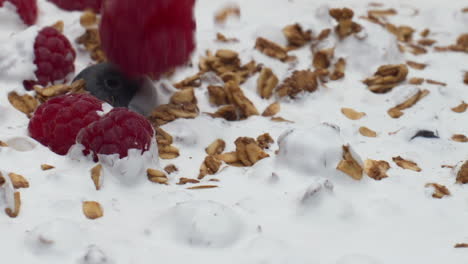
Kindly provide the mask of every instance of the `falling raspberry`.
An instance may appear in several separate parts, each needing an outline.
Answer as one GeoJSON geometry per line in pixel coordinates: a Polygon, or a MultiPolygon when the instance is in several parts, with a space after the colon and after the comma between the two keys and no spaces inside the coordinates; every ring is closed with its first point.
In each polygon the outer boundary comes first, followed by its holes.
{"type": "Polygon", "coordinates": [[[103,0],[48,0],[62,9],[69,11],[82,11],[86,9],[90,9],[94,11],[95,12],[99,12],[101,7],[102,1],[103,0]]]}
{"type": "Polygon", "coordinates": [[[140,149],[142,153],[149,150],[154,133],[152,126],[146,118],[125,108],[115,108],[100,119],[81,130],[77,137],[77,142],[83,145],[86,148],[82,151],[86,156],[92,153],[94,161],[98,162],[98,154],[110,155],[113,154],[119,154],[119,158],[127,157],[129,149],[140,149]]]}
{"type": "Polygon", "coordinates": [[[56,29],[52,27],[44,27],[38,34],[35,40],[34,47],[35,63],[37,67],[35,74],[38,81],[25,81],[24,83],[26,90],[31,90],[33,85],[38,84],[44,86],[58,82],[66,82],[67,76],[75,71],[74,62],[76,54],[69,40],[56,29]]]}
{"type": "Polygon", "coordinates": [[[19,15],[26,25],[32,25],[36,23],[37,17],[38,15],[37,0],[0,0],[0,7],[2,7],[3,6],[5,2],[9,2],[15,6],[19,15]]]}
{"type": "Polygon", "coordinates": [[[135,1],[125,0],[104,1],[101,11],[102,17],[100,27],[100,35],[103,49],[108,59],[119,67],[129,76],[148,75],[157,79],[161,74],[186,63],[195,47],[194,33],[196,26],[193,11],[195,0],[166,0],[162,1],[146,0],[135,1]]]}
{"type": "Polygon", "coordinates": [[[28,129],[31,137],[48,147],[54,152],[60,155],[65,155],[75,142],[77,134],[82,128],[99,119],[98,111],[102,111],[102,104],[103,102],[88,94],[69,94],[53,98],[40,105],[34,114],[29,123],[28,129]]]}

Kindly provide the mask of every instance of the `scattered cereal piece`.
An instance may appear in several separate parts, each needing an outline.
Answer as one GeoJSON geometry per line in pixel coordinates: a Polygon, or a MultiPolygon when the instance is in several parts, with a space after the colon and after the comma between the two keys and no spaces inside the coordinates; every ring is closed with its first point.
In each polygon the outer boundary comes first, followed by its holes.
{"type": "Polygon", "coordinates": [[[223,153],[216,156],[216,158],[217,158],[222,161],[226,163],[231,165],[236,163],[240,163],[239,156],[238,158],[237,152],[229,152],[227,153],[223,153]]]}
{"type": "Polygon", "coordinates": [[[96,15],[93,11],[89,10],[85,10],[87,11],[84,11],[80,18],[80,22],[81,26],[85,28],[89,28],[97,26],[98,20],[96,15]]]}
{"type": "Polygon", "coordinates": [[[424,37],[428,37],[430,33],[430,29],[427,28],[425,29],[422,31],[421,30],[420,36],[426,38],[424,37]]]}
{"type": "Polygon", "coordinates": [[[39,102],[33,97],[27,94],[21,95],[22,96],[19,95],[15,92],[10,92],[8,95],[8,99],[11,105],[28,116],[29,118],[38,106],[39,102]]]}
{"type": "Polygon", "coordinates": [[[69,85],[65,84],[54,85],[43,88],[39,87],[40,86],[35,86],[34,89],[36,93],[36,97],[40,102],[44,102],[54,97],[62,95],[69,93],[85,93],[85,89],[86,83],[85,81],[81,79],[76,81],[69,85]]]}
{"type": "Polygon", "coordinates": [[[240,137],[235,141],[237,156],[244,166],[251,166],[255,164],[256,162],[270,156],[266,153],[265,153],[255,140],[255,139],[247,137],[240,137]]]}
{"type": "Polygon", "coordinates": [[[273,95],[273,91],[277,86],[279,82],[278,78],[276,76],[270,68],[264,67],[261,71],[259,77],[257,81],[257,91],[261,98],[265,98],[268,99],[273,95]]]}
{"type": "Polygon", "coordinates": [[[420,39],[419,41],[418,39],[418,44],[424,46],[431,46],[437,42],[436,40],[432,39],[420,39]]]}
{"type": "Polygon", "coordinates": [[[215,113],[209,115],[212,116],[214,118],[222,118],[228,121],[235,121],[239,119],[236,106],[235,106],[231,104],[230,105],[226,105],[219,108],[215,113]]]}
{"type": "Polygon", "coordinates": [[[337,80],[341,79],[345,76],[345,72],[346,62],[344,59],[345,58],[339,58],[337,62],[336,62],[334,66],[335,68],[330,77],[331,80],[337,80]]]}
{"type": "Polygon", "coordinates": [[[95,186],[96,190],[100,190],[100,189],[102,185],[102,165],[100,164],[98,164],[92,168],[91,171],[91,178],[95,186]]]}
{"type": "Polygon", "coordinates": [[[410,42],[412,39],[413,34],[415,31],[414,29],[408,26],[396,26],[390,23],[387,23],[386,25],[386,29],[397,37],[398,40],[404,42],[410,42]]]}
{"type": "Polygon", "coordinates": [[[223,34],[218,32],[216,35],[216,40],[220,42],[227,43],[235,42],[239,42],[240,41],[236,38],[229,38],[224,35],[223,34]]]}
{"type": "Polygon", "coordinates": [[[155,183],[164,184],[168,185],[168,179],[167,175],[163,172],[158,170],[152,169],[147,169],[147,176],[150,181],[155,183]]]}
{"type": "Polygon", "coordinates": [[[317,75],[313,72],[309,70],[303,70],[299,71],[294,71],[291,76],[285,79],[281,85],[277,88],[277,94],[281,97],[290,96],[288,97],[294,98],[300,93],[305,91],[309,92],[313,92],[317,90],[318,84],[317,75]]]}
{"type": "Polygon", "coordinates": [[[224,24],[228,18],[232,16],[235,17],[240,17],[241,13],[239,6],[229,5],[231,6],[227,6],[220,10],[215,14],[215,22],[218,24],[224,24]]]}
{"type": "Polygon", "coordinates": [[[257,137],[257,142],[259,146],[263,149],[268,149],[271,144],[275,142],[274,141],[272,137],[271,137],[269,133],[265,133],[257,137]]]}
{"type": "Polygon", "coordinates": [[[0,147],[8,147],[8,144],[0,140],[0,147]]]}
{"type": "Polygon", "coordinates": [[[375,179],[376,180],[381,180],[388,177],[389,176],[385,173],[390,169],[390,165],[387,161],[381,160],[371,160],[369,159],[364,162],[364,170],[367,175],[371,178],[375,179]]]}
{"type": "Polygon", "coordinates": [[[273,117],[272,116],[271,121],[276,122],[284,122],[289,123],[293,123],[295,122],[286,119],[282,117],[276,116],[278,117],[273,117]]]}
{"type": "Polygon", "coordinates": [[[453,247],[456,248],[468,248],[468,243],[458,243],[453,247]]]}
{"type": "Polygon", "coordinates": [[[85,33],[76,39],[76,43],[83,45],[88,52],[90,53],[91,59],[97,62],[98,63],[103,62],[107,60],[104,52],[101,47],[101,42],[98,28],[90,27],[88,29],[87,27],[85,33]]]}
{"type": "Polygon", "coordinates": [[[8,175],[11,181],[13,186],[15,189],[24,188],[29,188],[29,182],[21,175],[14,173],[9,173],[8,175]]]}
{"type": "Polygon", "coordinates": [[[208,155],[214,155],[221,154],[224,150],[226,145],[225,141],[221,139],[217,139],[206,148],[205,150],[208,155]]]}
{"type": "Polygon", "coordinates": [[[377,133],[374,131],[366,127],[363,126],[359,128],[359,133],[364,136],[367,137],[377,137],[377,133]]]}
{"type": "Polygon", "coordinates": [[[409,82],[410,84],[415,85],[420,85],[425,81],[423,80],[425,79],[421,78],[414,77],[410,79],[409,82]]]}
{"type": "Polygon", "coordinates": [[[153,110],[149,117],[150,121],[157,126],[160,126],[173,121],[179,118],[184,118],[189,119],[198,117],[199,111],[197,104],[183,104],[179,105],[173,104],[165,104],[159,106],[153,110]]]}
{"type": "Polygon", "coordinates": [[[435,183],[428,183],[424,186],[427,187],[433,187],[434,191],[432,195],[433,198],[441,199],[442,198],[445,196],[449,196],[451,194],[447,187],[446,186],[435,183]]]}
{"type": "Polygon", "coordinates": [[[255,48],[266,55],[270,57],[278,59],[282,61],[286,61],[290,58],[288,55],[286,48],[283,47],[271,41],[261,37],[258,37],[256,41],[255,48]]]}
{"type": "Polygon", "coordinates": [[[374,76],[367,79],[363,81],[368,86],[369,90],[375,93],[386,93],[393,89],[396,86],[405,80],[408,73],[408,68],[404,63],[399,65],[384,65],[379,67],[374,76]]]}
{"type": "Polygon", "coordinates": [[[280,110],[280,104],[279,102],[275,102],[271,104],[263,111],[262,116],[266,117],[270,117],[276,115],[280,110]]]}
{"type": "Polygon", "coordinates": [[[199,73],[196,74],[188,77],[181,81],[177,83],[173,84],[174,87],[180,89],[197,87],[201,86],[201,74],[199,73]]]}
{"type": "Polygon", "coordinates": [[[437,81],[429,79],[426,79],[426,81],[427,83],[436,85],[447,86],[447,84],[442,82],[437,81]]]}
{"type": "Polygon", "coordinates": [[[237,84],[237,83],[233,81],[229,81],[225,84],[225,88],[228,93],[228,97],[233,104],[237,106],[241,112],[243,117],[247,118],[253,115],[259,115],[258,111],[251,101],[245,96],[243,92],[237,84]]]}
{"type": "Polygon", "coordinates": [[[197,186],[194,186],[186,188],[192,190],[205,189],[209,189],[216,188],[219,186],[215,185],[201,185],[197,186]]]}
{"type": "Polygon", "coordinates": [[[363,176],[363,170],[362,166],[358,163],[352,155],[350,151],[349,146],[343,146],[343,160],[338,164],[337,169],[338,170],[343,172],[351,177],[356,180],[361,180],[363,176]]]}
{"type": "Polygon", "coordinates": [[[312,40],[312,31],[310,30],[304,31],[300,25],[296,23],[296,24],[286,26],[282,31],[285,36],[287,39],[290,46],[294,48],[298,48],[303,46],[305,45],[312,40]]]}
{"type": "Polygon", "coordinates": [[[451,108],[452,111],[457,113],[461,113],[465,112],[468,108],[468,104],[466,104],[463,100],[462,103],[459,105],[453,108],[451,108]]]}
{"type": "Polygon", "coordinates": [[[332,30],[330,29],[323,29],[319,34],[317,38],[318,41],[321,41],[329,37],[329,34],[330,36],[332,30]]]}
{"type": "Polygon", "coordinates": [[[468,184],[468,161],[465,161],[465,162],[461,167],[457,174],[456,182],[459,183],[464,184],[468,184]]]}
{"type": "Polygon", "coordinates": [[[162,159],[174,159],[180,156],[178,148],[175,147],[171,145],[166,145],[159,148],[158,146],[159,157],[162,159]]]}
{"type": "Polygon", "coordinates": [[[42,170],[44,171],[54,169],[55,167],[51,165],[46,164],[42,164],[41,167],[42,170]]]}
{"type": "Polygon", "coordinates": [[[404,102],[388,110],[388,114],[393,118],[397,118],[401,117],[404,113],[401,111],[411,107],[414,105],[423,98],[427,96],[430,92],[427,90],[419,90],[416,94],[408,99],[404,102]]]}
{"type": "Polygon", "coordinates": [[[51,27],[55,28],[58,32],[63,33],[64,27],[64,22],[61,20],[58,21],[51,26],[51,27]]]}
{"type": "Polygon", "coordinates": [[[213,175],[217,173],[220,168],[222,164],[221,160],[220,160],[214,156],[210,155],[208,155],[205,159],[200,168],[198,179],[202,179],[207,175],[213,175]]]}
{"type": "Polygon", "coordinates": [[[421,70],[425,69],[427,66],[427,64],[420,63],[413,61],[407,61],[406,64],[410,67],[414,69],[421,70]]]}
{"type": "Polygon", "coordinates": [[[0,173],[0,188],[6,181],[1,172],[0,173]]]}
{"type": "Polygon", "coordinates": [[[468,72],[465,72],[464,77],[464,83],[468,85],[468,72]]]}
{"type": "Polygon", "coordinates": [[[412,170],[418,172],[422,171],[421,170],[415,162],[403,159],[401,156],[397,156],[399,157],[393,157],[392,160],[400,167],[404,169],[412,170]]]}
{"type": "Polygon", "coordinates": [[[466,135],[460,134],[456,134],[452,136],[452,140],[458,142],[464,143],[468,142],[468,137],[466,135]]]}
{"type": "Polygon", "coordinates": [[[5,209],[5,211],[8,216],[12,218],[16,218],[19,214],[21,206],[21,197],[20,192],[15,192],[14,195],[14,209],[8,208],[5,209]]]}
{"type": "Polygon", "coordinates": [[[340,8],[329,9],[329,13],[338,23],[338,24],[335,29],[335,30],[340,38],[342,39],[352,34],[360,32],[362,30],[362,26],[352,21],[353,15],[354,17],[354,13],[351,9],[347,8],[338,9],[340,8]]]}
{"type": "Polygon", "coordinates": [[[352,120],[358,120],[365,116],[366,114],[363,112],[359,112],[351,108],[341,108],[341,110],[342,114],[346,116],[348,118],[352,120]]]}
{"type": "Polygon", "coordinates": [[[103,216],[103,210],[101,206],[98,202],[94,201],[84,201],[82,205],[82,209],[85,216],[89,219],[93,220],[99,218],[103,216]]]}
{"type": "Polygon", "coordinates": [[[176,184],[179,185],[183,185],[188,183],[195,184],[200,183],[200,181],[196,179],[187,178],[181,177],[183,178],[180,178],[178,183],[176,184]]]}

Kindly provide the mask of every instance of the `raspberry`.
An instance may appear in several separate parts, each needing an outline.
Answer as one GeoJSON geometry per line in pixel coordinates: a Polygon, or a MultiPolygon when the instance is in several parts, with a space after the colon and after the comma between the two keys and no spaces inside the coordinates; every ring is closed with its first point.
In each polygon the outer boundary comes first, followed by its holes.
{"type": "Polygon", "coordinates": [[[82,11],[86,9],[91,9],[96,12],[99,12],[101,7],[102,1],[103,0],[48,0],[62,9],[69,11],[82,11]]]}
{"type": "Polygon", "coordinates": [[[37,17],[38,15],[37,0],[0,0],[0,7],[3,6],[4,2],[7,1],[11,3],[15,6],[19,15],[26,25],[32,25],[36,23],[37,17]]]}
{"type": "Polygon", "coordinates": [[[52,151],[60,155],[65,155],[75,142],[76,136],[81,129],[100,118],[97,111],[102,111],[102,104],[103,102],[92,96],[87,94],[68,94],[53,98],[40,105],[35,112],[29,123],[28,129],[31,137],[35,139],[44,145],[49,147],[52,151]]]}
{"type": "Polygon", "coordinates": [[[154,78],[158,78],[162,74],[187,62],[195,47],[194,33],[196,26],[194,19],[193,11],[195,0],[140,0],[137,5],[133,0],[104,1],[101,12],[102,16],[100,27],[100,34],[102,47],[109,60],[120,67],[123,72],[130,76],[149,75],[154,78]]]}
{"type": "Polygon", "coordinates": [[[37,67],[36,74],[37,81],[25,81],[24,84],[27,90],[31,90],[33,85],[38,84],[45,86],[51,83],[61,81],[64,83],[68,74],[73,73],[75,69],[74,65],[74,61],[76,57],[76,54],[69,40],[56,29],[52,27],[45,27],[40,31],[36,37],[34,45],[35,60],[34,61],[37,67]]]}
{"type": "Polygon", "coordinates": [[[98,160],[97,154],[103,154],[107,155],[114,154],[119,154],[119,158],[128,157],[128,149],[139,149],[142,153],[146,151],[150,148],[151,142],[154,132],[152,126],[146,118],[125,108],[115,108],[100,119],[81,130],[77,137],[77,142],[82,144],[85,148],[82,153],[86,156],[92,152],[94,161],[97,162],[98,160]]]}

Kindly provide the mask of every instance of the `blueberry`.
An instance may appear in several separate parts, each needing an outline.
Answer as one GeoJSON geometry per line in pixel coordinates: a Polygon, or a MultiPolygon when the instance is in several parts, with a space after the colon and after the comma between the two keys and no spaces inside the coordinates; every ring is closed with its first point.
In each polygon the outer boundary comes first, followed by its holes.
{"type": "Polygon", "coordinates": [[[412,138],[411,136],[411,140],[418,137],[429,138],[439,138],[438,133],[436,132],[431,131],[427,130],[419,130],[412,138]]]}
{"type": "Polygon", "coordinates": [[[85,69],[77,75],[73,81],[83,79],[86,83],[86,88],[91,94],[115,107],[129,107],[130,102],[137,92],[140,87],[141,81],[129,79],[123,74],[113,65],[109,63],[101,63],[89,67],[85,69]]]}

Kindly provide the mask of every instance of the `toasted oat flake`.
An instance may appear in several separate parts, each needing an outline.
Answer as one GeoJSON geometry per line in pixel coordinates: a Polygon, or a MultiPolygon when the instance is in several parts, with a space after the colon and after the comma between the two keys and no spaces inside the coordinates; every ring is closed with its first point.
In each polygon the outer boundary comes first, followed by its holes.
{"type": "Polygon", "coordinates": [[[85,28],[89,28],[97,26],[98,20],[96,15],[93,11],[89,10],[85,10],[81,16],[80,18],[80,22],[81,26],[85,28]]]}
{"type": "Polygon", "coordinates": [[[183,178],[180,178],[178,183],[176,184],[179,185],[183,185],[188,183],[192,184],[196,184],[201,182],[200,181],[196,179],[187,178],[181,177],[183,178]]]}
{"type": "Polygon", "coordinates": [[[274,140],[268,132],[257,137],[257,142],[259,146],[263,149],[268,149],[271,144],[274,143],[274,140]]]}
{"type": "Polygon", "coordinates": [[[274,89],[276,88],[279,82],[278,78],[276,76],[270,68],[264,67],[261,71],[259,77],[257,81],[257,91],[261,98],[264,98],[269,99],[273,94],[274,89]]]}
{"type": "Polygon", "coordinates": [[[418,39],[418,44],[424,46],[431,46],[437,42],[436,40],[432,39],[420,39],[419,41],[418,39]]]}
{"type": "Polygon", "coordinates": [[[200,168],[200,173],[199,171],[198,179],[202,179],[207,175],[212,175],[216,174],[219,170],[222,164],[222,161],[217,158],[216,156],[212,155],[208,155],[203,162],[200,168]]]}
{"type": "Polygon", "coordinates": [[[309,70],[303,70],[299,71],[294,71],[290,77],[286,78],[283,82],[278,88],[276,92],[281,97],[289,96],[290,98],[294,98],[302,92],[315,92],[318,88],[318,84],[317,75],[313,72],[309,70]]]}
{"type": "Polygon", "coordinates": [[[227,6],[218,11],[215,15],[215,22],[218,24],[224,24],[229,17],[240,17],[241,13],[240,7],[239,6],[231,5],[229,6],[227,6]]]}
{"type": "Polygon", "coordinates": [[[393,157],[392,160],[400,167],[404,169],[412,170],[418,172],[422,171],[421,170],[415,162],[403,159],[401,156],[396,156],[398,157],[393,157]]]}
{"type": "Polygon", "coordinates": [[[328,48],[330,49],[326,49],[320,50],[314,53],[313,60],[313,65],[315,68],[316,69],[322,70],[327,69],[330,67],[331,63],[331,59],[333,58],[334,54],[334,48],[328,48]]]}
{"type": "Polygon", "coordinates": [[[416,85],[421,85],[424,81],[424,79],[422,78],[414,77],[409,80],[409,84],[416,85]]]}
{"type": "Polygon", "coordinates": [[[51,26],[52,27],[54,28],[61,33],[63,33],[64,27],[64,22],[61,20],[58,21],[51,26]]]}
{"type": "Polygon", "coordinates": [[[232,81],[228,81],[225,85],[226,90],[228,94],[228,97],[231,102],[238,107],[241,112],[243,117],[247,118],[253,115],[259,115],[259,113],[257,109],[252,102],[246,97],[241,89],[236,82],[232,81]]]}
{"type": "Polygon", "coordinates": [[[101,218],[103,215],[103,210],[101,206],[98,202],[94,201],[84,201],[82,205],[82,210],[85,216],[89,219],[93,220],[99,218],[101,218]]]}
{"type": "Polygon", "coordinates": [[[412,39],[413,34],[415,31],[414,29],[408,26],[402,25],[404,26],[396,26],[390,23],[387,23],[386,25],[386,29],[391,33],[395,35],[399,41],[406,42],[410,42],[412,39]]]}
{"type": "Polygon", "coordinates": [[[338,35],[341,39],[345,38],[351,35],[352,34],[360,32],[362,30],[362,26],[352,21],[353,15],[354,17],[354,13],[351,9],[347,8],[335,8],[329,10],[329,14],[338,22],[338,24],[335,29],[338,35]]]}
{"type": "MultiPolygon", "coordinates": [[[[453,247],[456,248],[468,248],[468,243],[458,243],[453,247]]],[[[466,12],[468,12],[467,10],[466,12]]]]}
{"type": "Polygon", "coordinates": [[[331,29],[323,29],[319,34],[317,37],[317,40],[320,41],[324,40],[324,39],[328,38],[332,31],[331,29]]]}
{"type": "Polygon", "coordinates": [[[351,108],[341,108],[341,110],[342,114],[346,116],[348,118],[352,120],[358,120],[365,116],[366,114],[363,112],[359,112],[351,108]]]}
{"type": "Polygon", "coordinates": [[[215,113],[210,114],[208,114],[214,118],[222,118],[228,121],[235,121],[239,119],[236,106],[229,104],[231,105],[226,105],[219,108],[215,113]]]}
{"type": "Polygon", "coordinates": [[[429,31],[431,30],[427,28],[425,29],[422,31],[421,30],[420,36],[426,38],[424,37],[428,37],[431,31],[429,31]]]}
{"type": "Polygon", "coordinates": [[[21,95],[19,95],[15,92],[10,92],[8,95],[8,99],[10,103],[13,107],[27,115],[29,118],[38,106],[39,102],[33,97],[27,94],[21,95]]]}
{"type": "Polygon", "coordinates": [[[287,53],[287,49],[278,44],[271,41],[267,39],[260,37],[258,37],[256,41],[255,48],[266,55],[270,57],[278,59],[282,61],[285,61],[289,59],[289,57],[287,53]]]}
{"type": "Polygon", "coordinates": [[[386,93],[393,89],[393,88],[401,83],[406,79],[408,72],[408,68],[404,63],[399,65],[386,65],[380,66],[376,72],[373,77],[368,78],[363,81],[368,86],[369,90],[375,93],[386,93]]]}
{"type": "Polygon", "coordinates": [[[25,177],[19,174],[13,173],[9,173],[8,175],[11,181],[14,188],[16,189],[25,188],[29,188],[29,183],[25,177]]]}
{"type": "Polygon", "coordinates": [[[103,179],[102,178],[102,165],[100,164],[98,164],[92,168],[91,171],[91,178],[95,186],[96,190],[100,190],[101,188],[103,179]]]}
{"type": "Polygon", "coordinates": [[[41,168],[43,171],[54,169],[55,167],[51,165],[47,164],[43,164],[42,163],[41,168]]]}
{"type": "Polygon", "coordinates": [[[261,147],[258,144],[255,139],[247,137],[239,137],[235,142],[237,155],[241,163],[245,166],[251,166],[260,160],[269,157],[269,155],[263,151],[261,147]]]}
{"type": "Polygon", "coordinates": [[[426,79],[426,82],[430,84],[445,86],[447,86],[447,85],[446,83],[433,80],[429,79],[426,79]]]}
{"type": "Polygon", "coordinates": [[[177,83],[173,84],[173,86],[179,89],[188,88],[197,87],[201,86],[201,73],[197,73],[197,74],[188,77],[181,81],[177,83]]]}
{"type": "Polygon", "coordinates": [[[290,46],[296,48],[304,46],[306,44],[312,40],[312,31],[310,30],[304,31],[300,25],[296,23],[296,24],[286,26],[282,31],[285,36],[287,39],[290,46]]]}
{"type": "Polygon", "coordinates": [[[464,184],[468,184],[468,161],[465,161],[463,165],[460,168],[460,169],[457,174],[456,181],[458,183],[464,184]]]}
{"type": "Polygon", "coordinates": [[[397,13],[397,11],[396,10],[392,8],[393,9],[385,9],[369,10],[368,12],[368,16],[371,17],[387,16],[396,15],[397,13]]]}
{"type": "Polygon", "coordinates": [[[387,161],[379,160],[371,160],[369,159],[364,162],[364,171],[369,177],[374,179],[377,180],[381,180],[388,177],[389,176],[385,173],[390,169],[390,165],[387,161]]]}
{"type": "Polygon", "coordinates": [[[160,126],[173,121],[179,118],[192,119],[197,117],[199,113],[198,105],[191,103],[187,104],[169,104],[161,105],[154,109],[150,115],[149,120],[157,126],[160,126]]]}
{"type": "Polygon", "coordinates": [[[101,42],[98,28],[96,27],[88,27],[83,35],[82,35],[76,39],[76,43],[83,45],[85,48],[90,54],[91,59],[99,63],[102,62],[106,61],[106,57],[101,47],[101,42]]]}
{"type": "Polygon", "coordinates": [[[6,181],[1,172],[0,173],[0,188],[6,181]]]}
{"type": "Polygon", "coordinates": [[[0,147],[8,147],[8,144],[0,140],[0,147]]]}
{"type": "Polygon", "coordinates": [[[427,64],[415,62],[416,61],[407,61],[406,64],[410,67],[414,69],[421,70],[425,69],[427,66],[427,64]]]}
{"type": "Polygon", "coordinates": [[[271,121],[276,122],[283,122],[290,123],[294,123],[294,121],[288,120],[282,117],[276,116],[278,117],[273,117],[272,116],[271,121]]]}
{"type": "Polygon", "coordinates": [[[218,32],[216,35],[216,40],[220,42],[228,43],[233,42],[238,42],[240,41],[236,38],[229,38],[227,37],[223,34],[218,32]]]}
{"type": "Polygon", "coordinates": [[[196,186],[188,187],[187,189],[193,190],[204,189],[209,189],[216,188],[219,186],[215,185],[200,185],[196,186]]]}
{"type": "Polygon", "coordinates": [[[178,169],[174,164],[170,164],[168,165],[164,168],[164,171],[169,174],[173,173],[178,171],[178,169]]]}
{"type": "Polygon", "coordinates": [[[214,155],[221,154],[224,150],[226,145],[225,141],[221,139],[217,139],[208,146],[205,150],[205,152],[209,155],[214,155]]]}
{"type": "Polygon", "coordinates": [[[163,172],[159,170],[152,169],[148,168],[150,169],[147,169],[147,174],[148,180],[150,180],[152,182],[162,184],[168,184],[168,179],[167,175],[163,172]]]}
{"type": "Polygon", "coordinates": [[[330,77],[331,80],[337,80],[341,79],[345,76],[345,72],[346,62],[344,58],[339,58],[337,62],[336,62],[334,66],[335,68],[330,77]]]}
{"type": "Polygon", "coordinates": [[[361,180],[363,176],[363,170],[362,166],[358,163],[352,155],[349,146],[343,146],[343,160],[340,161],[337,167],[337,170],[341,171],[356,180],[361,180]]]}
{"type": "Polygon", "coordinates": [[[85,93],[86,91],[85,86],[86,88],[86,82],[81,79],[76,81],[69,85],[65,84],[54,85],[43,88],[39,86],[35,86],[34,89],[36,93],[36,97],[40,102],[44,102],[52,98],[57,96],[62,95],[69,93],[85,93]]]}
{"type": "Polygon", "coordinates": [[[468,85],[468,72],[465,72],[464,77],[464,83],[468,85]]]}
{"type": "Polygon", "coordinates": [[[9,208],[6,208],[5,211],[8,216],[12,218],[16,218],[19,214],[21,206],[21,197],[20,192],[15,192],[14,195],[14,207],[13,209],[9,208]]]}
{"type": "Polygon", "coordinates": [[[451,108],[452,111],[457,113],[461,113],[465,112],[468,108],[468,104],[466,104],[463,100],[462,103],[459,105],[453,108],[451,108]]]}
{"type": "Polygon", "coordinates": [[[453,141],[465,143],[468,142],[468,137],[466,135],[460,134],[456,134],[452,136],[452,139],[453,141]]]}
{"type": "Polygon", "coordinates": [[[237,152],[233,151],[235,152],[230,152],[224,153],[217,155],[216,154],[216,159],[217,158],[222,161],[228,164],[238,163],[240,162],[239,158],[237,154],[237,152]]]}
{"type": "Polygon", "coordinates": [[[401,117],[404,113],[401,111],[411,107],[414,105],[423,98],[427,96],[430,92],[427,90],[419,90],[416,94],[408,99],[404,102],[388,110],[388,114],[393,118],[397,118],[401,117]]]}
{"type": "Polygon", "coordinates": [[[435,183],[428,183],[424,186],[427,187],[431,187],[435,190],[434,191],[432,195],[433,198],[441,199],[442,198],[445,196],[449,196],[451,194],[447,187],[443,185],[435,183]]]}
{"type": "Polygon", "coordinates": [[[377,133],[374,131],[366,127],[363,126],[359,128],[359,133],[364,136],[367,137],[377,137],[377,133]]]}

